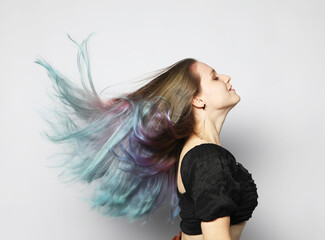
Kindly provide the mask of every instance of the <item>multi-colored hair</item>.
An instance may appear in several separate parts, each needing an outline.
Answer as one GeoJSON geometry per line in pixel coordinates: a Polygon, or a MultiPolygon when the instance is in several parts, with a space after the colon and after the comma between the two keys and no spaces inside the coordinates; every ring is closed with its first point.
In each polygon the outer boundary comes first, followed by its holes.
{"type": "Polygon", "coordinates": [[[59,101],[55,108],[40,112],[41,117],[51,126],[52,133],[44,131],[46,138],[55,143],[61,143],[68,152],[62,154],[58,153],[59,163],[53,166],[64,168],[60,175],[68,178],[68,182],[75,180],[90,183],[95,181],[97,186],[91,199],[85,199],[95,208],[99,208],[104,215],[114,217],[126,216],[132,221],[146,216],[145,224],[156,209],[162,205],[168,193],[172,193],[170,204],[170,216],[168,220],[173,223],[180,210],[178,205],[179,201],[177,194],[177,172],[180,153],[185,141],[193,133],[195,121],[191,102],[193,97],[200,92],[200,77],[195,70],[196,59],[187,58],[160,70],[150,82],[132,93],[124,94],[118,97],[105,99],[97,94],[92,79],[87,48],[87,42],[92,33],[80,45],[68,36],[78,47],[78,67],[83,88],[79,87],[44,60],[40,58],[34,61],[46,69],[49,77],[52,81],[55,96],[59,101]]]}

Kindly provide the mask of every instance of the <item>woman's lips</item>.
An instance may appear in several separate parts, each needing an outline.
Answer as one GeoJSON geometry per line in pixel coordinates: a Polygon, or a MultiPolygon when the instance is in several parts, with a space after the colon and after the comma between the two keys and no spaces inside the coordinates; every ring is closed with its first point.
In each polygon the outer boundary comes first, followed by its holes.
{"type": "Polygon", "coordinates": [[[231,89],[228,91],[234,91],[236,89],[231,89]]]}

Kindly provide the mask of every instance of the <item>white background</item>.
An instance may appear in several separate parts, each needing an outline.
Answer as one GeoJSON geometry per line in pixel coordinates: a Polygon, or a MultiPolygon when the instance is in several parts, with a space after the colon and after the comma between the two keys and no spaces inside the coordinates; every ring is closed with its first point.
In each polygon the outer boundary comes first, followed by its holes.
{"type": "Polygon", "coordinates": [[[91,210],[81,199],[91,189],[85,185],[66,185],[59,181],[56,171],[47,167],[49,155],[58,149],[42,138],[39,132],[46,126],[34,110],[38,103],[46,104],[49,100],[44,92],[51,86],[45,70],[33,61],[41,56],[76,83],[80,84],[77,66],[77,49],[66,33],[80,44],[90,33],[95,32],[88,42],[91,69],[95,86],[98,92],[110,84],[124,81],[129,82],[147,73],[166,66],[187,57],[192,57],[213,67],[217,72],[231,75],[231,83],[242,100],[228,115],[221,132],[221,144],[230,151],[252,174],[258,188],[259,204],[246,226],[242,235],[242,240],[307,239],[320,239],[323,234],[324,212],[324,124],[325,120],[324,69],[325,60],[324,1],[283,0],[261,1],[257,0],[235,1],[230,0],[216,1],[169,1],[130,1],[86,0],[27,1],[1,0],[0,5],[0,82],[1,165],[0,184],[1,192],[0,215],[0,239],[34,240],[39,239],[54,240],[155,239],[167,240],[179,233],[179,215],[174,225],[166,222],[169,215],[169,206],[159,209],[149,224],[142,226],[137,222],[130,224],[120,219],[108,219],[91,210]]]}

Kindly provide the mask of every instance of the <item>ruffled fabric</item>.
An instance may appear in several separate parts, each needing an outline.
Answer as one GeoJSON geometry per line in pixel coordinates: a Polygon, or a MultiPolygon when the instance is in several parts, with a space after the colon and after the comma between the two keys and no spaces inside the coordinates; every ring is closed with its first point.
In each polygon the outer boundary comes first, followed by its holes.
{"type": "Polygon", "coordinates": [[[193,163],[189,174],[188,185],[187,185],[190,196],[193,200],[196,212],[196,216],[202,221],[211,221],[217,218],[231,215],[234,211],[238,209],[238,205],[240,185],[233,178],[229,165],[230,164],[219,151],[211,151],[207,153],[203,152],[198,152],[198,155],[193,163]]]}
{"type": "Polygon", "coordinates": [[[183,195],[178,191],[181,221],[180,226],[183,232],[190,235],[194,235],[201,234],[201,221],[211,221],[219,217],[230,216],[231,219],[230,224],[236,224],[249,219],[257,205],[257,188],[251,174],[244,168],[242,164],[236,162],[235,157],[226,149],[221,146],[210,143],[207,143],[196,146],[187,152],[183,158],[180,171],[182,179],[186,191],[183,195]]]}
{"type": "Polygon", "coordinates": [[[231,224],[236,224],[249,219],[252,217],[252,214],[258,204],[258,198],[257,187],[253,179],[251,174],[243,165],[239,163],[238,166],[238,173],[239,173],[236,180],[240,184],[241,188],[240,194],[239,209],[232,215],[231,224]]]}

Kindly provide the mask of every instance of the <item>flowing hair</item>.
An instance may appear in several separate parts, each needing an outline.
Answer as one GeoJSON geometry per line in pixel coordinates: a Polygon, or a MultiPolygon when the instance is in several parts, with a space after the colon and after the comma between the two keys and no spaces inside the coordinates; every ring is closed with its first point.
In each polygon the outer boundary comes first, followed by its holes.
{"type": "Polygon", "coordinates": [[[59,167],[63,169],[59,176],[67,177],[67,182],[76,180],[83,183],[95,182],[97,184],[92,197],[86,200],[94,208],[98,208],[103,215],[113,217],[127,216],[130,221],[145,217],[144,224],[156,209],[162,205],[167,195],[171,192],[169,221],[173,223],[180,210],[178,205],[179,201],[177,194],[177,172],[180,153],[185,142],[194,130],[195,121],[191,102],[193,97],[200,92],[200,76],[196,73],[195,64],[197,60],[190,58],[183,59],[167,67],[160,69],[150,82],[134,92],[105,99],[97,94],[92,79],[89,59],[87,51],[87,42],[92,33],[80,45],[68,36],[78,47],[77,61],[82,87],[76,85],[42,58],[38,58],[35,62],[45,68],[53,86],[55,99],[59,100],[55,108],[40,113],[53,132],[43,131],[45,138],[51,142],[63,144],[69,151],[62,154],[58,153],[59,163],[53,167],[59,167]]]}

